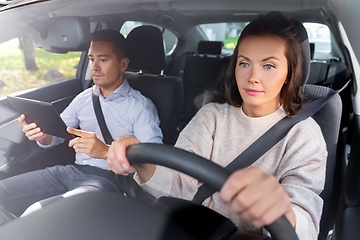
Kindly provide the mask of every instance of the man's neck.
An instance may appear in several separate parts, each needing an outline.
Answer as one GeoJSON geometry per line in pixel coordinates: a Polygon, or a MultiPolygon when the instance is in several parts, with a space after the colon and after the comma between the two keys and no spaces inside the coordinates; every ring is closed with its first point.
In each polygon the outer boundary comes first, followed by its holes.
{"type": "Polygon", "coordinates": [[[115,85],[109,86],[99,86],[100,92],[102,96],[106,99],[109,95],[122,85],[124,81],[120,81],[122,82],[118,82],[120,83],[115,85]]]}

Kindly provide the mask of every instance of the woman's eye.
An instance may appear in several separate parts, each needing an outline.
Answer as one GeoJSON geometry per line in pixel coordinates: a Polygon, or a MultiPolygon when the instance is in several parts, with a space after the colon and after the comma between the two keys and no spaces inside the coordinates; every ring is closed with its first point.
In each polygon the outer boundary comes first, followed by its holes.
{"type": "Polygon", "coordinates": [[[245,62],[241,62],[240,61],[239,66],[244,67],[250,66],[249,65],[249,64],[245,62]]]}
{"type": "Polygon", "coordinates": [[[105,62],[107,60],[105,59],[100,59],[101,62],[105,62]]]}
{"type": "Polygon", "coordinates": [[[274,66],[270,64],[267,64],[263,66],[267,69],[271,69],[275,67],[274,66]]]}

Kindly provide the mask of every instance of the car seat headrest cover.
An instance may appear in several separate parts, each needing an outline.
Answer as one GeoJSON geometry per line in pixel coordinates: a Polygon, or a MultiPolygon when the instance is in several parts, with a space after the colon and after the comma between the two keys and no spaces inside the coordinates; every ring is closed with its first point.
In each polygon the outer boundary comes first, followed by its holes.
{"type": "Polygon", "coordinates": [[[128,44],[129,52],[129,68],[140,70],[146,73],[159,73],[165,69],[166,60],[162,33],[161,33],[160,29],[154,26],[143,25],[133,29],[128,35],[126,39],[128,44]]]}
{"type": "Polygon", "coordinates": [[[307,82],[310,72],[311,53],[310,52],[310,45],[306,29],[305,28],[302,23],[297,20],[293,19],[291,19],[291,21],[297,33],[297,37],[300,45],[300,47],[302,58],[303,79],[302,84],[303,85],[307,82]]]}

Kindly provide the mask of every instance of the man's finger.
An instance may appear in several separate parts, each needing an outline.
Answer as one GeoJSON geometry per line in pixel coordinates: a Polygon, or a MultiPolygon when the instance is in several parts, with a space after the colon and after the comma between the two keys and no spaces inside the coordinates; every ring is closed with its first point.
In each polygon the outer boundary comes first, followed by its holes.
{"type": "Polygon", "coordinates": [[[67,127],[67,131],[71,134],[75,134],[74,135],[86,138],[86,137],[90,137],[92,134],[88,132],[77,129],[71,127],[67,127]]]}
{"type": "Polygon", "coordinates": [[[20,122],[23,127],[27,127],[27,129],[25,130],[31,129],[36,127],[36,124],[34,123],[27,124],[27,122],[25,120],[25,115],[23,114],[22,113],[18,119],[19,123],[20,122]]]}
{"type": "Polygon", "coordinates": [[[22,125],[26,124],[25,119],[25,115],[23,114],[21,114],[18,120],[22,125]]]}

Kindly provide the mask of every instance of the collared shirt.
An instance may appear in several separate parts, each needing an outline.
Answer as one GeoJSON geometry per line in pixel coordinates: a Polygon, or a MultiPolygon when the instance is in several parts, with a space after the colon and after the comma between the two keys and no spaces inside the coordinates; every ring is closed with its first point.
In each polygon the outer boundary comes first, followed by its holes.
{"type": "MultiPolygon", "coordinates": [[[[159,126],[160,122],[158,115],[157,110],[152,101],[144,96],[138,91],[131,88],[126,78],[122,85],[113,92],[105,99],[100,92],[100,87],[96,86],[85,90],[74,98],[67,108],[61,113],[61,117],[68,126],[80,129],[84,131],[94,132],[98,138],[104,141],[94,110],[92,100],[92,91],[99,96],[100,103],[106,124],[113,139],[122,136],[133,135],[141,142],[162,143],[162,133],[159,126]]],[[[76,159],[75,163],[81,165],[90,165],[109,170],[106,160],[92,158],[82,153],[76,153],[76,159]]],[[[57,137],[53,137],[53,141],[49,146],[53,146],[58,144],[63,141],[57,137]]]]}

